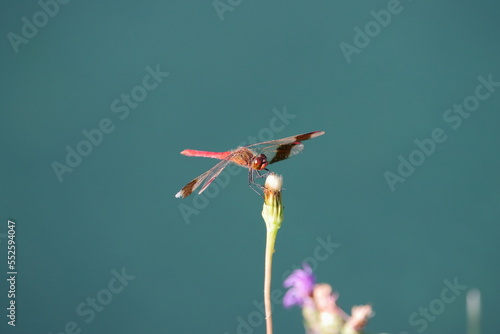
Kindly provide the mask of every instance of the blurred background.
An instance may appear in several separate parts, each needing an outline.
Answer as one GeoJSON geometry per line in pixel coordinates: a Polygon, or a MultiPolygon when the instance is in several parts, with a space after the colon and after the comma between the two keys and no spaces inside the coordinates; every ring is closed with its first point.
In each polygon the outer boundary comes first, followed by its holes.
{"type": "MultiPolygon", "coordinates": [[[[1,42],[0,157],[0,277],[0,333],[265,333],[261,312],[264,266],[265,227],[261,217],[262,201],[248,186],[246,171],[232,168],[202,194],[176,200],[175,193],[189,181],[214,165],[216,160],[180,156],[182,149],[225,151],[240,145],[318,130],[327,131],[324,136],[305,142],[304,153],[270,167],[284,176],[285,220],[278,235],[273,270],[273,290],[283,295],[282,279],[305,261],[312,266],[319,282],[329,282],[340,295],[338,303],[348,313],[353,305],[371,303],[376,313],[366,328],[370,333],[466,333],[466,293],[475,287],[482,292],[482,333],[493,333],[497,319],[500,272],[498,264],[500,221],[499,167],[500,75],[499,59],[500,6],[497,1],[322,1],[267,1],[219,0],[196,3],[177,1],[45,1],[1,2],[1,42]],[[8,218],[16,222],[16,327],[8,325],[7,245],[8,218]]],[[[278,302],[274,312],[275,333],[304,333],[300,309],[285,310],[278,302]]]]}

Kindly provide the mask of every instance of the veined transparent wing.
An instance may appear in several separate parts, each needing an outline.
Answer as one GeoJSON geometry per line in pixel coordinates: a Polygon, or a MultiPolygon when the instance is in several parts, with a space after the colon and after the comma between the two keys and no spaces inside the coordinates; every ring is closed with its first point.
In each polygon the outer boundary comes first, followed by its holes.
{"type": "Polygon", "coordinates": [[[322,131],[316,131],[308,133],[292,136],[286,138],[259,143],[246,146],[254,151],[258,154],[261,153],[265,154],[268,159],[269,165],[286,159],[299,153],[303,151],[304,146],[301,141],[303,141],[317,137],[322,135],[325,133],[322,131]]]}
{"type": "Polygon", "coordinates": [[[234,153],[229,155],[226,159],[222,160],[209,170],[197,177],[191,181],[178,192],[174,197],[180,198],[184,198],[188,196],[202,184],[204,184],[198,193],[201,194],[217,177],[228,164],[232,162],[231,159],[233,157],[234,153]]]}

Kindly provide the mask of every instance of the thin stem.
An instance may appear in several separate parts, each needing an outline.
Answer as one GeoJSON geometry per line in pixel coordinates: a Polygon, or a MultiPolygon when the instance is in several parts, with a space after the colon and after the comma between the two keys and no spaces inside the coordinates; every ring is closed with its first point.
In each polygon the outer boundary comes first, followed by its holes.
{"type": "Polygon", "coordinates": [[[273,330],[272,325],[272,315],[271,292],[271,287],[272,265],[272,257],[274,252],[274,248],[277,232],[277,228],[273,226],[269,227],[268,225],[267,232],[266,242],[265,261],[265,268],[264,291],[264,296],[266,319],[266,334],[272,334],[273,330]]]}

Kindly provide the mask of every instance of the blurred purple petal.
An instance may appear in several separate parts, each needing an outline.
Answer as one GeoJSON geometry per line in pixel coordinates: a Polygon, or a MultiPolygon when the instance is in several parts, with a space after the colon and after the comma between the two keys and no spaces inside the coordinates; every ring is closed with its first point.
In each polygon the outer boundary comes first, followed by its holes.
{"type": "Polygon", "coordinates": [[[305,263],[303,265],[303,269],[298,269],[294,270],[292,274],[285,279],[283,286],[290,289],[286,293],[283,299],[283,303],[286,308],[289,308],[295,305],[303,306],[306,301],[311,299],[311,296],[314,288],[315,280],[311,267],[305,263]]]}

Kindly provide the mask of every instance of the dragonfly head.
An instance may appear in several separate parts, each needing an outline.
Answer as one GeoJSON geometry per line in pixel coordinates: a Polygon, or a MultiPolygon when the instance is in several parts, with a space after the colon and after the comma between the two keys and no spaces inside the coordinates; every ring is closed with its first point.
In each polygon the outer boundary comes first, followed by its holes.
{"type": "Polygon", "coordinates": [[[267,158],[264,154],[260,154],[253,159],[251,163],[251,168],[257,170],[261,170],[265,168],[268,164],[267,158]]]}

